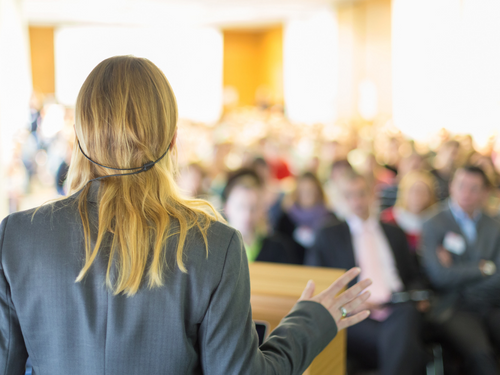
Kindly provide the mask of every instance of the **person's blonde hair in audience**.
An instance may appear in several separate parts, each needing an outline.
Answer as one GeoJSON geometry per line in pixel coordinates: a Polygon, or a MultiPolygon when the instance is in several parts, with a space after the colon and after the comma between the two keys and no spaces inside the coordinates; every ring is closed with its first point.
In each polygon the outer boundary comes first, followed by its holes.
{"type": "Polygon", "coordinates": [[[436,182],[434,176],[430,173],[424,170],[414,170],[407,173],[401,180],[399,184],[398,192],[398,196],[396,201],[395,206],[396,207],[408,210],[408,197],[410,189],[417,183],[421,183],[425,185],[428,189],[430,198],[427,207],[424,208],[424,210],[429,208],[434,205],[437,201],[435,191],[436,182]]]}
{"type": "Polygon", "coordinates": [[[166,266],[165,245],[172,235],[179,233],[176,256],[177,266],[186,273],[183,253],[188,229],[198,227],[207,247],[207,231],[212,221],[222,219],[215,209],[206,201],[182,198],[174,178],[177,170],[175,141],[178,116],[176,100],[170,84],[162,72],[147,59],[125,56],[117,56],[105,60],[95,67],[83,84],[78,96],[75,110],[77,139],[86,155],[103,165],[118,168],[133,168],[156,160],[169,149],[166,155],[146,173],[101,179],[99,195],[99,223],[90,223],[86,199],[92,178],[117,173],[91,163],[75,146],[68,175],[70,195],[82,189],[78,202],[78,206],[84,230],[85,240],[85,263],[76,281],[82,281],[96,258],[107,231],[113,234],[105,284],[117,294],[134,295],[139,289],[143,275],[147,274],[147,285],[151,288],[163,285],[166,266]],[[90,228],[95,225],[99,228],[95,244],[91,249],[90,228]],[[111,271],[114,260],[118,266],[117,276],[112,279],[111,271]]]}

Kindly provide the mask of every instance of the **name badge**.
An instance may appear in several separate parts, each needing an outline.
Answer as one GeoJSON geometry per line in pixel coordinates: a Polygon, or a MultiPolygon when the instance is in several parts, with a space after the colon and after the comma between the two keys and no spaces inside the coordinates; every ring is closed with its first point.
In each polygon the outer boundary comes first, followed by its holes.
{"type": "Polygon", "coordinates": [[[455,254],[457,255],[461,255],[465,252],[466,248],[466,241],[461,235],[454,232],[447,232],[444,238],[443,243],[443,247],[450,252],[455,254]]]}

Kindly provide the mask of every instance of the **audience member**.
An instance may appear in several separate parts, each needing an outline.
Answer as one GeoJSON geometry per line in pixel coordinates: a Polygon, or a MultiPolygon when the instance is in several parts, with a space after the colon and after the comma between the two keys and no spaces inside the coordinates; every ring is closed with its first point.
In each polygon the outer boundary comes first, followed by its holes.
{"type": "Polygon", "coordinates": [[[327,209],[324,191],[317,177],[309,171],[298,177],[296,189],[283,204],[284,209],[276,226],[276,231],[284,234],[292,238],[299,244],[305,248],[309,248],[314,242],[316,232],[327,222],[332,220],[337,221],[335,215],[327,209]]]}
{"type": "Polygon", "coordinates": [[[378,367],[383,375],[421,374],[424,366],[424,353],[419,336],[421,328],[421,316],[412,302],[390,304],[393,293],[419,288],[420,284],[418,273],[411,259],[405,234],[399,227],[379,222],[371,210],[374,194],[373,189],[363,176],[351,173],[342,184],[342,190],[350,210],[350,214],[345,222],[326,226],[318,232],[315,243],[306,256],[306,264],[316,266],[340,268],[347,269],[356,265],[362,269],[363,277],[369,277],[373,282],[370,296],[365,307],[371,310],[371,316],[356,329],[349,329],[347,343],[348,357],[368,368],[378,367]]]}
{"type": "Polygon", "coordinates": [[[431,282],[439,293],[440,297],[434,307],[433,317],[440,322],[445,335],[464,358],[468,374],[483,375],[498,374],[500,370],[495,358],[494,348],[500,348],[500,281],[496,270],[500,263],[500,223],[488,216],[482,209],[484,201],[488,195],[489,181],[482,169],[472,166],[467,166],[458,169],[450,185],[451,198],[446,201],[438,212],[423,225],[422,242],[425,267],[431,282]]]}
{"type": "Polygon", "coordinates": [[[444,200],[449,197],[449,186],[451,178],[452,177],[457,166],[457,161],[459,156],[460,144],[458,141],[450,140],[441,145],[437,153],[434,163],[434,168],[431,172],[436,178],[437,182],[436,191],[436,195],[439,201],[444,200]]]}
{"type": "Polygon", "coordinates": [[[399,183],[398,195],[395,206],[388,208],[381,213],[381,221],[385,223],[399,226],[405,232],[411,253],[416,253],[418,247],[424,219],[425,212],[436,203],[435,190],[435,179],[431,173],[421,170],[413,170],[404,176],[399,183]]]}
{"type": "Polygon", "coordinates": [[[224,213],[230,225],[241,232],[245,246],[249,262],[258,261],[299,264],[303,264],[303,249],[285,236],[279,233],[270,233],[266,220],[262,183],[256,172],[250,169],[242,169],[235,172],[229,179],[223,194],[224,206],[224,213]]]}
{"type": "Polygon", "coordinates": [[[348,173],[352,173],[353,169],[350,163],[345,158],[334,162],[331,167],[331,170],[329,178],[324,187],[325,194],[327,198],[328,207],[335,215],[340,220],[344,220],[349,212],[344,198],[340,190],[339,183],[345,176],[348,173]]]}
{"type": "Polygon", "coordinates": [[[417,170],[421,170],[423,166],[423,160],[422,156],[415,152],[407,157],[402,159],[399,164],[398,172],[390,182],[381,187],[378,195],[380,204],[380,210],[382,211],[388,208],[393,206],[396,202],[398,195],[398,191],[400,182],[409,172],[417,170]]]}
{"type": "Polygon", "coordinates": [[[198,163],[190,163],[181,171],[178,177],[177,182],[179,186],[189,197],[194,198],[202,198],[206,199],[205,195],[206,193],[206,180],[205,182],[206,175],[205,171],[202,166],[198,163]]]}
{"type": "Polygon", "coordinates": [[[486,156],[476,152],[470,156],[468,164],[480,167],[485,173],[489,180],[492,187],[489,192],[488,197],[483,207],[486,213],[498,219],[500,212],[500,192],[498,188],[500,187],[500,180],[491,156],[486,156]]]}
{"type": "Polygon", "coordinates": [[[275,177],[265,159],[261,157],[256,157],[252,162],[251,166],[259,176],[263,184],[263,197],[268,216],[269,224],[273,227],[275,226],[281,214],[281,204],[285,194],[281,191],[278,180],[275,177]]]}

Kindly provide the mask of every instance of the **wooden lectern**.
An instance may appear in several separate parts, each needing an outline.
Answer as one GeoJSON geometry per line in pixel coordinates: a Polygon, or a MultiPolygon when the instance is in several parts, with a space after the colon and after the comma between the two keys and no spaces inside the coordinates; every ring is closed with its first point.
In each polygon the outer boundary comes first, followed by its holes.
{"type": "MultiPolygon", "coordinates": [[[[269,322],[272,330],[277,326],[283,317],[287,315],[300,296],[309,279],[315,280],[316,287],[315,294],[322,291],[343,274],[344,270],[325,268],[278,264],[274,263],[254,262],[249,265],[251,288],[251,303],[254,320],[263,320],[269,322]]],[[[346,336],[345,330],[340,332],[330,344],[319,354],[303,375],[344,375],[346,371],[346,336]]]]}

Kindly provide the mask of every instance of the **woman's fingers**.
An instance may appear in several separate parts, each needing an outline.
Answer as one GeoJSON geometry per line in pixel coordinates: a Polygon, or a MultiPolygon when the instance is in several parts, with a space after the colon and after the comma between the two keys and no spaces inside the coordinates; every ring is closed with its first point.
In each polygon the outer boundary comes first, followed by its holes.
{"type": "Polygon", "coordinates": [[[337,322],[337,325],[338,331],[347,328],[356,324],[366,319],[370,314],[369,310],[365,310],[361,312],[354,315],[350,317],[344,318],[337,322]]]}
{"type": "Polygon", "coordinates": [[[325,290],[320,294],[322,298],[333,298],[343,289],[354,279],[359,275],[361,269],[354,267],[349,270],[345,273],[338,279],[334,282],[325,290]]]}
{"type": "MultiPolygon", "coordinates": [[[[344,305],[341,305],[346,311],[349,314],[355,311],[366,301],[367,301],[371,294],[369,291],[365,291],[365,292],[357,297],[353,300],[349,302],[344,305]]],[[[340,306],[338,309],[339,309],[340,312],[340,306]]]]}
{"type": "Polygon", "coordinates": [[[329,310],[337,324],[339,330],[349,327],[367,318],[370,313],[365,310],[348,317],[342,318],[341,308],[343,308],[347,314],[354,311],[359,308],[363,308],[362,304],[369,298],[370,294],[367,290],[364,294],[363,290],[373,283],[368,279],[362,281],[338,295],[348,284],[360,274],[360,269],[356,267],[349,270],[333,283],[325,290],[313,298],[315,287],[314,281],[309,280],[299,300],[311,300],[320,303],[329,310]]]}
{"type": "Polygon", "coordinates": [[[332,306],[335,305],[338,309],[353,300],[365,289],[373,283],[370,279],[365,279],[345,291],[332,301],[332,306]]]}
{"type": "Polygon", "coordinates": [[[299,297],[299,301],[306,300],[308,300],[312,298],[314,293],[315,288],[315,284],[314,281],[310,280],[309,280],[300,298],[299,297]]]}

